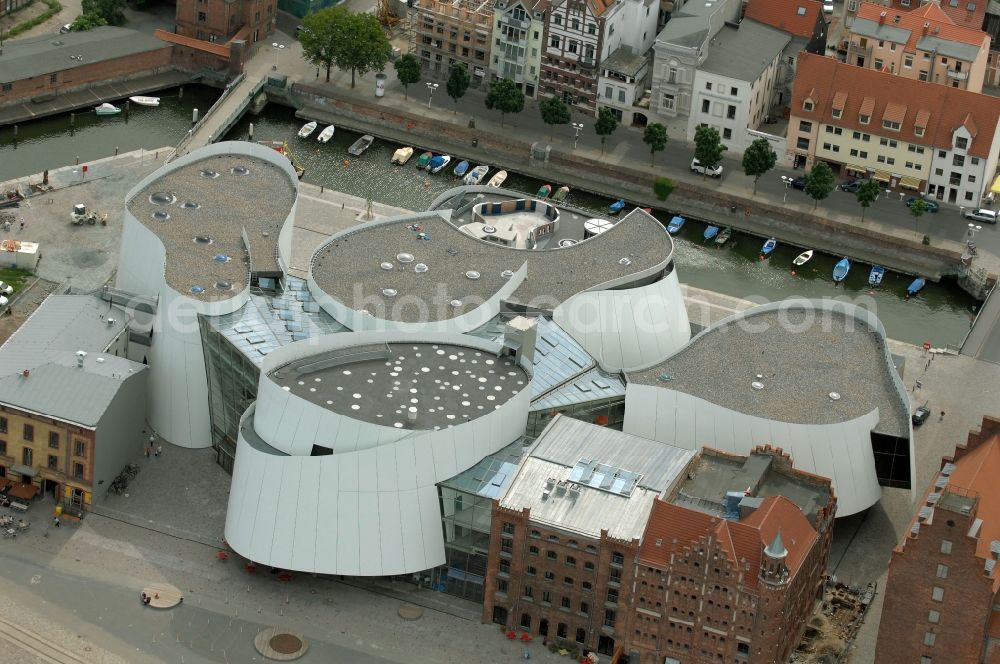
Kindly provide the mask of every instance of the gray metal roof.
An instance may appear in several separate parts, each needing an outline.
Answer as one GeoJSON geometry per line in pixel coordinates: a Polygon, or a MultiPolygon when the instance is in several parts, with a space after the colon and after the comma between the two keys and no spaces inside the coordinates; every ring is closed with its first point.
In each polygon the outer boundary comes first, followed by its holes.
{"type": "Polygon", "coordinates": [[[121,27],[103,26],[91,30],[64,34],[47,34],[4,42],[4,54],[0,59],[0,82],[9,82],[44,75],[98,62],[136,55],[171,46],[149,34],[121,27]]]}
{"type": "Polygon", "coordinates": [[[940,56],[951,57],[969,62],[974,61],[978,54],[979,49],[976,45],[950,40],[943,39],[934,35],[927,35],[922,37],[917,41],[916,46],[918,49],[929,52],[934,52],[940,56]]]}
{"type": "Polygon", "coordinates": [[[128,379],[147,369],[144,365],[111,355],[92,353],[87,355],[82,367],[78,367],[75,352],[61,351],[50,355],[45,363],[31,369],[26,377],[20,373],[0,377],[0,403],[89,427],[95,427],[119,390],[128,379]]]}
{"type": "Polygon", "coordinates": [[[597,369],[592,369],[540,398],[532,402],[530,411],[538,411],[556,409],[584,403],[601,401],[614,398],[624,398],[626,391],[626,386],[619,376],[612,376],[604,373],[597,369]]]}
{"type": "Polygon", "coordinates": [[[532,520],[557,528],[599,538],[602,529],[608,530],[610,536],[628,540],[641,537],[653,500],[676,485],[696,452],[645,439],[558,415],[549,424],[530,449],[501,501],[502,506],[518,510],[529,507],[532,520]],[[585,482],[571,482],[569,478],[580,461],[610,466],[621,471],[623,476],[638,477],[635,487],[627,495],[608,489],[596,488],[585,482]]]}
{"type": "Polygon", "coordinates": [[[529,438],[522,437],[495,453],[485,457],[469,469],[438,484],[443,487],[491,498],[499,498],[517,470],[518,463],[530,442],[529,438]]]}
{"type": "Polygon", "coordinates": [[[712,38],[708,47],[708,56],[699,69],[706,72],[722,75],[738,80],[752,82],[758,79],[763,72],[780,54],[791,39],[788,33],[749,19],[744,19],[738,28],[726,25],[712,38]]]}
{"type": "Polygon", "coordinates": [[[92,353],[104,351],[127,326],[129,318],[125,311],[92,295],[50,295],[0,348],[0,376],[31,369],[50,360],[53,354],[58,352],[83,350],[92,353]]]}
{"type": "Polygon", "coordinates": [[[858,35],[899,44],[903,44],[907,43],[911,35],[911,31],[892,24],[886,23],[881,24],[874,20],[862,18],[855,18],[850,30],[858,35]]]}
{"type": "Polygon", "coordinates": [[[668,21],[656,38],[656,42],[690,48],[698,48],[710,34],[708,28],[711,16],[725,7],[726,3],[722,0],[712,0],[707,2],[698,1],[686,2],[681,10],[673,13],[668,21]]]}

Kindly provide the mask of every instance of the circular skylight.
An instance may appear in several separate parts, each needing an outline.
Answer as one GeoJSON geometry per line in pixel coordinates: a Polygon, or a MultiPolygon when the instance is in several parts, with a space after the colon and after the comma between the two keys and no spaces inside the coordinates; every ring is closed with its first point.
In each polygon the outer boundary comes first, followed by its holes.
{"type": "Polygon", "coordinates": [[[570,238],[566,238],[559,241],[558,246],[562,248],[573,246],[579,242],[577,240],[570,238]]]}
{"type": "Polygon", "coordinates": [[[764,384],[762,382],[758,381],[754,381],[751,383],[751,387],[755,390],[761,390],[764,388],[764,384]]]}
{"type": "Polygon", "coordinates": [[[426,273],[429,269],[427,265],[423,263],[417,263],[414,267],[414,271],[418,273],[426,273]]]}
{"type": "Polygon", "coordinates": [[[829,393],[829,398],[833,401],[838,401],[842,398],[840,393],[834,391],[829,393]]]}
{"type": "Polygon", "coordinates": [[[224,280],[220,280],[215,283],[215,290],[226,291],[232,290],[233,286],[231,282],[224,280]]]}
{"type": "Polygon", "coordinates": [[[456,309],[462,305],[462,301],[458,299],[452,299],[449,304],[456,309]]]}
{"type": "Polygon", "coordinates": [[[250,171],[247,167],[243,166],[236,166],[232,168],[231,167],[230,172],[235,175],[242,176],[249,175],[250,171]]]}
{"type": "Polygon", "coordinates": [[[397,291],[394,289],[390,288],[386,288],[381,290],[382,294],[386,297],[394,297],[397,295],[397,291]]]}
{"type": "Polygon", "coordinates": [[[414,258],[413,254],[403,252],[396,255],[396,259],[401,263],[407,264],[413,262],[414,258]]]}
{"type": "Polygon", "coordinates": [[[221,263],[228,263],[231,259],[230,257],[224,254],[218,254],[213,257],[214,261],[221,263]]]}
{"type": "Polygon", "coordinates": [[[621,265],[626,266],[631,265],[632,261],[631,259],[627,257],[623,257],[617,262],[621,265]]]}
{"type": "Polygon", "coordinates": [[[192,201],[188,201],[183,203],[181,207],[188,209],[197,209],[201,207],[200,204],[192,201]]]}
{"type": "Polygon", "coordinates": [[[496,232],[496,228],[492,226],[488,225],[484,225],[483,230],[485,233],[492,234],[496,232]]]}
{"type": "Polygon", "coordinates": [[[155,192],[149,196],[149,202],[158,205],[168,205],[173,204],[176,200],[176,196],[168,192],[155,192]]]}
{"type": "Polygon", "coordinates": [[[207,245],[213,242],[212,238],[206,235],[198,235],[193,238],[193,240],[195,243],[207,245]]]}
{"type": "Polygon", "coordinates": [[[390,262],[382,262],[380,265],[381,269],[388,271],[393,269],[394,267],[392,263],[390,262]]]}
{"type": "Polygon", "coordinates": [[[199,286],[193,286],[190,288],[190,292],[196,294],[200,294],[204,292],[204,288],[203,288],[199,286]]]}
{"type": "Polygon", "coordinates": [[[510,270],[503,270],[501,273],[501,277],[505,279],[509,279],[513,276],[514,272],[510,270]]]}
{"type": "Polygon", "coordinates": [[[164,222],[170,219],[170,214],[164,211],[154,211],[151,215],[152,218],[160,222],[164,222]]]}
{"type": "Polygon", "coordinates": [[[478,280],[481,276],[479,272],[474,270],[470,270],[465,273],[466,277],[471,280],[478,280]]]}
{"type": "Polygon", "coordinates": [[[199,174],[202,178],[214,179],[219,177],[221,175],[217,171],[210,169],[202,169],[199,174]]]}

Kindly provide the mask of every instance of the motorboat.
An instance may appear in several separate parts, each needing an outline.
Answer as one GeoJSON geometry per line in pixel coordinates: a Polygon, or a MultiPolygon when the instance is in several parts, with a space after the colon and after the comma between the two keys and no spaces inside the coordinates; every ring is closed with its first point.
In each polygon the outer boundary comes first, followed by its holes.
{"type": "Polygon", "coordinates": [[[732,235],[732,230],[729,226],[723,229],[722,229],[715,238],[715,244],[720,246],[725,244],[729,240],[732,235]]]}
{"type": "Polygon", "coordinates": [[[317,138],[318,142],[325,144],[333,137],[335,130],[335,126],[331,124],[324,128],[320,133],[317,138]]]}
{"type": "Polygon", "coordinates": [[[834,282],[839,283],[844,281],[848,274],[851,266],[850,260],[846,257],[837,262],[833,270],[833,278],[834,282]]]}
{"type": "Polygon", "coordinates": [[[359,156],[362,154],[374,143],[375,139],[373,135],[364,135],[356,140],[348,149],[349,153],[354,156],[359,156]]]}
{"type": "Polygon", "coordinates": [[[464,184],[469,185],[479,185],[489,171],[489,167],[486,165],[478,165],[468,172],[464,179],[464,184]]]}
{"type": "Polygon", "coordinates": [[[156,107],[160,105],[160,97],[144,96],[133,96],[129,97],[129,101],[138,105],[152,107],[156,107]]]}
{"type": "Polygon", "coordinates": [[[793,266],[801,266],[808,262],[812,258],[814,254],[814,250],[810,249],[798,255],[793,261],[793,266]]]}
{"type": "Polygon", "coordinates": [[[761,256],[765,257],[769,256],[772,251],[776,248],[777,244],[777,239],[771,236],[763,245],[761,251],[761,256]]]}
{"type": "Polygon", "coordinates": [[[552,186],[549,184],[545,184],[540,187],[536,193],[536,198],[541,199],[545,199],[551,194],[552,190],[552,186]]]}
{"type": "Polygon", "coordinates": [[[468,161],[463,160],[458,163],[453,171],[453,174],[458,177],[464,177],[467,173],[469,169],[470,165],[468,161]]]}
{"type": "Polygon", "coordinates": [[[422,169],[426,168],[433,157],[433,153],[429,151],[426,151],[419,156],[416,163],[416,166],[418,169],[422,169]]]}
{"type": "Polygon", "coordinates": [[[704,231],[703,236],[705,241],[711,240],[717,236],[720,230],[717,226],[709,225],[704,231]]]}
{"type": "Polygon", "coordinates": [[[911,282],[907,288],[907,296],[909,297],[917,294],[924,287],[926,283],[925,279],[921,277],[917,277],[911,282]]]}
{"type": "Polygon", "coordinates": [[[674,216],[668,224],[667,228],[667,232],[671,234],[671,235],[675,235],[679,232],[686,222],[685,218],[681,216],[674,216]]]}
{"type": "Polygon", "coordinates": [[[101,116],[107,116],[116,115],[120,113],[121,109],[109,103],[103,103],[96,107],[95,106],[95,111],[96,115],[101,116]]]}
{"type": "Polygon", "coordinates": [[[303,138],[308,138],[316,129],[319,124],[315,121],[310,121],[301,128],[298,133],[298,137],[303,138]]]}
{"type": "Polygon", "coordinates": [[[553,201],[559,203],[565,201],[571,189],[567,186],[562,186],[553,194],[552,199],[553,201]]]}
{"type": "Polygon", "coordinates": [[[620,213],[624,208],[626,204],[625,199],[619,199],[613,203],[608,206],[608,213],[614,215],[620,213]]]}
{"type": "Polygon", "coordinates": [[[873,287],[881,286],[885,273],[885,267],[878,265],[874,265],[869,273],[868,284],[873,287]]]}
{"type": "Polygon", "coordinates": [[[488,181],[488,186],[499,188],[505,181],[508,175],[505,170],[502,170],[493,175],[493,177],[488,181]]]}
{"type": "Polygon", "coordinates": [[[282,141],[272,140],[261,140],[257,143],[269,147],[288,158],[297,176],[297,178],[301,180],[304,175],[305,169],[294,162],[286,140],[282,141]]]}
{"type": "Polygon", "coordinates": [[[431,174],[436,174],[445,168],[451,161],[451,157],[448,155],[438,155],[433,157],[428,164],[427,169],[431,174]]]}
{"type": "Polygon", "coordinates": [[[405,146],[397,149],[393,154],[391,160],[391,164],[398,165],[404,165],[412,156],[414,152],[413,148],[409,146],[405,146]]]}

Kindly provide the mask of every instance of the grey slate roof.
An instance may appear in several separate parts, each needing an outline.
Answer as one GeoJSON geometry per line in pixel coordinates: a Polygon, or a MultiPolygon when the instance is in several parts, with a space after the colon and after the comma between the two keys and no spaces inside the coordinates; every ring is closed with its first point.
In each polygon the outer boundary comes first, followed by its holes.
{"type": "Polygon", "coordinates": [[[125,328],[128,322],[128,315],[121,309],[90,295],[53,295],[48,297],[22,325],[0,348],[0,376],[31,369],[46,362],[57,352],[82,350],[92,353],[104,351],[108,346],[125,328]],[[109,324],[109,318],[115,322],[109,324]]]}
{"type": "Polygon", "coordinates": [[[738,29],[727,24],[713,37],[708,47],[708,56],[699,69],[706,72],[722,75],[738,80],[752,82],[758,79],[763,72],[774,60],[791,40],[789,34],[753,20],[744,19],[738,29]]]}
{"type": "Polygon", "coordinates": [[[905,44],[909,39],[911,32],[910,30],[886,23],[880,24],[876,21],[870,19],[860,18],[856,18],[851,26],[851,32],[869,38],[888,41],[894,43],[901,44],[905,44]]]}
{"type": "Polygon", "coordinates": [[[647,61],[645,56],[640,54],[635,54],[629,46],[619,46],[608,58],[601,63],[601,68],[611,71],[623,74],[629,77],[635,78],[646,64],[647,61]]]}
{"type": "Polygon", "coordinates": [[[62,34],[48,34],[5,42],[0,64],[0,82],[9,82],[44,75],[85,65],[140,54],[171,46],[149,34],[125,28],[104,26],[87,31],[62,34]]]}
{"type": "Polygon", "coordinates": [[[940,56],[951,57],[966,61],[974,61],[979,51],[976,45],[950,40],[946,40],[934,35],[930,34],[919,38],[915,46],[922,51],[935,52],[940,56]]]}

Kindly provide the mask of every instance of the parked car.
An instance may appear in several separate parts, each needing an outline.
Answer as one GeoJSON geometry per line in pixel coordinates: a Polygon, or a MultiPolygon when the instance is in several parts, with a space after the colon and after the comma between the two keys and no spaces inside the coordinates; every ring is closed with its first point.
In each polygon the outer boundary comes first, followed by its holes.
{"type": "Polygon", "coordinates": [[[939,209],[939,204],[936,202],[931,200],[914,197],[911,197],[906,199],[905,203],[908,208],[912,206],[915,201],[919,200],[923,200],[926,207],[926,212],[936,213],[939,209]]]}
{"type": "Polygon", "coordinates": [[[717,178],[720,177],[724,170],[722,164],[711,167],[703,167],[696,157],[691,162],[690,167],[691,171],[717,178]]]}
{"type": "Polygon", "coordinates": [[[70,32],[72,28],[72,23],[71,23],[63,25],[60,29],[60,34],[65,34],[70,32]]]}
{"type": "Polygon", "coordinates": [[[856,193],[865,180],[861,179],[854,179],[841,184],[839,187],[840,190],[849,193],[856,193]]]}
{"type": "Polygon", "coordinates": [[[791,181],[791,185],[790,186],[798,190],[804,190],[806,185],[806,180],[804,176],[799,176],[791,181]]]}
{"type": "Polygon", "coordinates": [[[926,404],[917,408],[912,415],[911,419],[914,426],[920,426],[928,419],[931,413],[930,409],[929,409],[926,404]]]}
{"type": "Polygon", "coordinates": [[[977,208],[964,211],[964,218],[991,224],[996,224],[997,222],[998,213],[993,210],[981,208],[977,208]]]}

